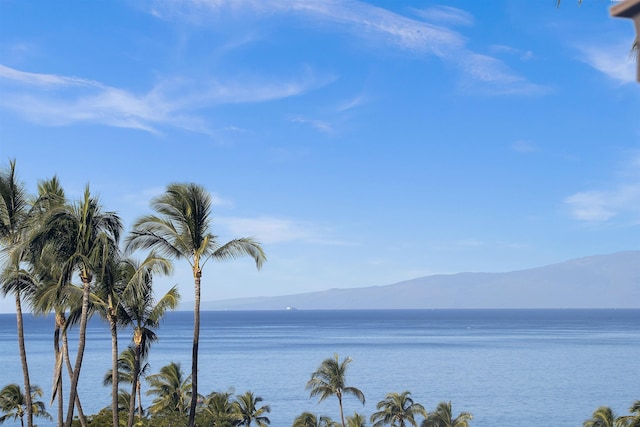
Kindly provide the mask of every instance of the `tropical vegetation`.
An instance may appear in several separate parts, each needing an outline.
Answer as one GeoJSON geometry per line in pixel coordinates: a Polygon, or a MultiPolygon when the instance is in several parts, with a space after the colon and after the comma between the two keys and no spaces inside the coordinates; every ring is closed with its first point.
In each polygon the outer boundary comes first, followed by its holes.
{"type": "MultiPolygon", "coordinates": [[[[136,221],[126,243],[127,252],[139,249],[154,249],[170,257],[187,260],[193,272],[195,295],[191,377],[192,395],[198,396],[198,367],[200,316],[201,279],[204,266],[211,259],[220,261],[245,256],[252,257],[259,270],[267,258],[260,244],[252,238],[237,238],[225,243],[218,242],[218,237],[211,232],[211,197],[203,187],[193,183],[175,183],[169,185],[163,194],[151,201],[151,205],[157,214],[144,216],[136,221]]],[[[196,400],[192,400],[189,410],[189,427],[195,427],[196,400]]]]}
{"type": "Polygon", "coordinates": [[[418,427],[416,416],[420,415],[426,418],[427,414],[425,409],[421,404],[414,402],[409,391],[405,391],[401,393],[388,393],[384,399],[378,403],[376,407],[379,410],[371,415],[371,421],[374,427],[382,427],[388,425],[394,427],[405,427],[409,425],[418,427]]]}
{"type": "Polygon", "coordinates": [[[346,395],[353,395],[364,405],[365,401],[365,397],[362,391],[355,387],[346,385],[346,375],[348,367],[352,360],[349,356],[340,362],[338,354],[334,354],[334,357],[325,359],[317,369],[312,373],[311,378],[307,383],[306,387],[310,392],[310,397],[318,397],[320,402],[331,396],[336,396],[339,406],[339,411],[342,427],[346,426],[343,407],[343,397],[346,395]]]}
{"type": "Polygon", "coordinates": [[[42,396],[42,390],[37,386],[32,386],[29,395],[29,400],[25,395],[19,385],[15,384],[10,384],[0,389],[0,410],[3,414],[0,418],[0,425],[7,420],[11,419],[15,420],[19,418],[22,427],[24,427],[24,418],[26,414],[30,414],[35,417],[40,417],[48,419],[52,419],[50,415],[46,410],[43,402],[36,399],[42,396]]]}

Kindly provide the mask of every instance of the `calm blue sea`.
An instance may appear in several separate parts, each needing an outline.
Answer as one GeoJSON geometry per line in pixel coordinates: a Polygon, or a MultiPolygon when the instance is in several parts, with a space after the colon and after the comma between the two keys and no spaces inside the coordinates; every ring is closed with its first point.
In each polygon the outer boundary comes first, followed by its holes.
{"type": "MultiPolygon", "coordinates": [[[[332,398],[320,404],[309,397],[304,385],[321,361],[337,352],[340,357],[353,357],[346,383],[361,388],[367,399],[365,407],[349,396],[345,401],[346,415],[357,411],[369,416],[386,393],[409,390],[415,400],[431,410],[441,401],[452,401],[454,413],[469,411],[474,415],[473,427],[579,426],[599,405],[609,405],[619,414],[627,413],[629,406],[640,397],[640,310],[415,310],[202,312],[199,390],[204,393],[232,390],[239,394],[250,389],[272,407],[271,426],[290,426],[293,419],[303,411],[311,411],[338,419],[337,402],[332,398]]],[[[90,325],[79,393],[86,413],[93,413],[109,404],[109,388],[102,386],[102,379],[110,364],[110,340],[107,325],[95,318],[90,325]]],[[[175,312],[167,315],[158,333],[160,340],[151,350],[151,374],[170,361],[180,361],[185,372],[189,373],[193,318],[190,312],[175,312]]],[[[32,381],[46,390],[47,402],[51,385],[53,318],[25,317],[28,352],[32,381]]],[[[0,385],[22,381],[15,331],[15,315],[0,314],[0,385]]],[[[129,340],[128,332],[123,330],[120,336],[120,349],[125,348],[129,340]]],[[[39,426],[53,425],[39,420],[39,426]]]]}

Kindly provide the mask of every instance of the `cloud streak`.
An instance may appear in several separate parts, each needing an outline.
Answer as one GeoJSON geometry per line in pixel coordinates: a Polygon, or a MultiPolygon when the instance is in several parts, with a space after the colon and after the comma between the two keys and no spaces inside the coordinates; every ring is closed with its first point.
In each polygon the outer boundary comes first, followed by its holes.
{"type": "Polygon", "coordinates": [[[354,244],[346,241],[329,238],[330,230],[317,224],[303,221],[271,217],[244,218],[234,217],[217,217],[216,220],[218,224],[227,228],[232,235],[243,236],[258,236],[261,242],[265,244],[275,244],[291,242],[295,241],[316,244],[336,246],[350,246],[354,244]]]}
{"type": "MultiPolygon", "coordinates": [[[[254,15],[269,16],[276,14],[296,14],[334,25],[357,38],[370,40],[417,54],[429,54],[440,58],[447,63],[454,64],[461,73],[465,90],[488,94],[509,95],[527,95],[545,93],[547,88],[532,83],[512,70],[502,61],[496,58],[469,50],[466,46],[466,38],[460,33],[444,26],[414,19],[363,2],[344,0],[309,0],[305,1],[289,0],[194,0],[190,2],[170,3],[160,2],[153,13],[167,19],[193,19],[210,24],[226,13],[238,16],[254,15]]],[[[442,6],[414,12],[423,18],[441,23],[469,26],[473,24],[473,17],[465,11],[451,7],[442,6]]]]}
{"type": "Polygon", "coordinates": [[[605,45],[601,43],[593,43],[586,45],[581,45],[576,48],[582,53],[579,59],[606,76],[613,81],[621,85],[628,84],[635,84],[635,63],[630,54],[630,44],[628,40],[623,40],[605,45]]]}
{"type": "Polygon", "coordinates": [[[627,219],[632,225],[640,225],[640,155],[636,155],[630,163],[629,170],[624,173],[621,181],[607,189],[600,189],[580,191],[566,198],[564,202],[568,207],[573,218],[582,221],[590,223],[603,223],[618,218],[627,219]]]}
{"type": "Polygon", "coordinates": [[[197,114],[198,110],[225,104],[265,102],[299,95],[328,83],[330,79],[321,80],[309,73],[296,80],[286,81],[231,81],[223,83],[212,79],[205,81],[196,81],[184,79],[166,79],[159,82],[146,93],[139,94],[91,80],[61,75],[28,72],[0,65],[0,107],[14,112],[33,122],[53,126],[60,126],[78,123],[93,123],[117,127],[137,129],[157,134],[166,126],[204,133],[211,133],[207,123],[197,114]]]}

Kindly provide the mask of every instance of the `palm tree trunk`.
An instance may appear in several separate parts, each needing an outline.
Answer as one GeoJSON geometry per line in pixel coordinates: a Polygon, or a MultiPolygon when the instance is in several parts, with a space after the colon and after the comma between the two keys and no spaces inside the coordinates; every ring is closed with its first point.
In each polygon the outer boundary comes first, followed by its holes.
{"type": "Polygon", "coordinates": [[[78,349],[73,373],[70,384],[70,388],[69,403],[65,425],[65,427],[71,427],[73,419],[74,407],[77,394],[77,389],[84,352],[86,340],[86,330],[88,315],[90,288],[90,283],[87,277],[83,273],[82,277],[83,289],[82,308],[79,329],[80,327],[79,336],[78,349]]]}
{"type": "MultiPolygon", "coordinates": [[[[71,365],[68,348],[68,341],[66,331],[63,331],[62,338],[63,336],[63,350],[65,362],[69,378],[73,378],[73,369],[71,365]]],[[[78,416],[82,427],[87,427],[87,423],[86,418],[83,412],[79,396],[80,395],[76,394],[76,400],[75,405],[78,412],[78,416]]]]}
{"type": "Polygon", "coordinates": [[[194,307],[194,330],[192,354],[192,391],[189,415],[189,427],[195,427],[195,420],[196,406],[198,397],[197,388],[198,358],[199,337],[200,323],[200,296],[201,276],[201,272],[196,262],[194,269],[195,300],[194,307]]]}
{"type": "Polygon", "coordinates": [[[139,416],[139,420],[140,422],[143,416],[143,409],[141,397],[141,382],[139,378],[138,377],[137,383],[138,403],[138,410],[139,416]]]}
{"type": "Polygon", "coordinates": [[[56,313],[55,316],[54,341],[54,353],[55,357],[54,380],[52,398],[57,400],[57,423],[58,427],[62,427],[64,420],[64,409],[62,373],[63,355],[60,348],[60,337],[61,329],[64,328],[66,321],[64,313],[56,313]]]}
{"type": "Polygon", "coordinates": [[[341,417],[342,427],[345,427],[345,421],[343,411],[342,397],[339,391],[337,395],[339,402],[340,415],[341,417]]]}
{"type": "MultiPolygon", "coordinates": [[[[119,379],[118,368],[118,351],[117,328],[114,312],[114,307],[109,307],[108,319],[109,319],[110,328],[112,344],[112,412],[113,426],[118,427],[119,425],[118,398],[119,379]]],[[[111,296],[109,296],[109,300],[111,300],[111,296]]],[[[111,302],[108,303],[111,306],[111,302]]]]}
{"type": "MultiPolygon", "coordinates": [[[[134,352],[134,367],[132,375],[132,389],[130,397],[129,406],[128,420],[127,425],[129,427],[133,426],[135,410],[136,392],[138,392],[139,382],[138,378],[140,370],[140,351],[141,353],[140,345],[136,342],[134,342],[135,347],[134,352]]],[[[135,335],[134,338],[135,341],[135,335]]]]}
{"type": "Polygon", "coordinates": [[[24,391],[28,427],[33,427],[33,408],[31,394],[30,376],[29,375],[24,336],[23,318],[21,304],[21,295],[18,289],[15,293],[16,299],[15,303],[16,307],[17,328],[19,347],[20,356],[23,372],[25,392],[24,391]]]}

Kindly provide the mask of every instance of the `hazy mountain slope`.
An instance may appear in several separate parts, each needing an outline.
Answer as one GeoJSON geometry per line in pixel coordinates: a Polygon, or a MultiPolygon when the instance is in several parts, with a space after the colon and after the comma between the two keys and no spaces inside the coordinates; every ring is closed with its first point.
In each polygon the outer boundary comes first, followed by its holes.
{"type": "MultiPolygon", "coordinates": [[[[344,289],[334,289],[318,292],[272,297],[261,297],[202,302],[202,310],[239,309],[284,309],[290,306],[298,309],[449,308],[640,308],[640,251],[630,251],[606,255],[601,255],[582,258],[538,268],[504,273],[464,273],[448,275],[435,275],[417,278],[390,285],[344,289]]],[[[180,308],[190,310],[193,303],[185,302],[180,308]]]]}

